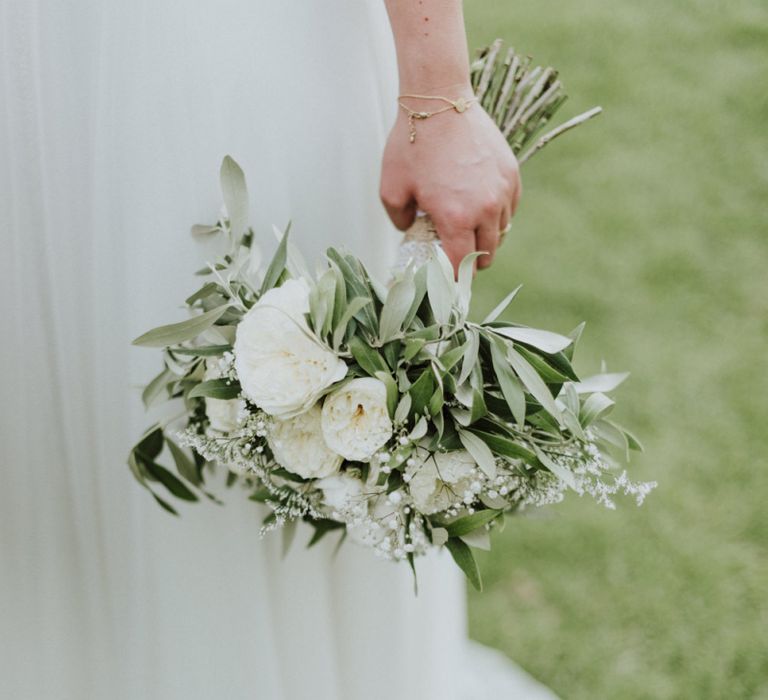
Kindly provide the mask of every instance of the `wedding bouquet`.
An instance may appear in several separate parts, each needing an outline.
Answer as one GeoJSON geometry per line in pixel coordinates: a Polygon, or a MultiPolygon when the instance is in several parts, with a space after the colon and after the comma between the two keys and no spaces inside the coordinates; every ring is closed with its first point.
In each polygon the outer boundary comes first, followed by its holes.
{"type": "Polygon", "coordinates": [[[182,414],[153,425],[132,449],[128,462],[135,477],[167,511],[176,512],[157,486],[184,501],[197,501],[202,494],[216,500],[205,484],[211,465],[219,464],[251,491],[250,498],[269,507],[262,531],[282,527],[290,534],[299,520],[314,527],[311,545],[333,529],[372,549],[377,556],[409,562],[432,547],[445,546],[473,584],[480,588],[480,576],[470,547],[488,547],[489,530],[502,527],[506,513],[560,501],[568,491],[588,495],[611,509],[615,493],[630,494],[640,503],[654,484],[632,482],[618,466],[640,443],[607,415],[615,402],[608,396],[628,375],[606,372],[580,380],[570,363],[583,325],[564,335],[498,320],[519,291],[515,288],[480,323],[469,319],[474,253],[461,263],[457,281],[447,257],[437,245],[426,264],[407,263],[387,286],[375,278],[355,255],[330,248],[323,266],[313,275],[285,231],[269,264],[264,267],[254,233],[248,226],[248,200],[243,170],[227,156],[220,171],[226,214],[214,226],[194,228],[196,234],[222,237],[225,248],[222,258],[201,272],[209,279],[185,301],[192,314],[188,320],[154,329],[133,342],[162,349],[163,368],[142,393],[147,407],[163,399],[178,403],[182,414]],[[165,450],[175,465],[175,473],[158,462],[165,450]]]}

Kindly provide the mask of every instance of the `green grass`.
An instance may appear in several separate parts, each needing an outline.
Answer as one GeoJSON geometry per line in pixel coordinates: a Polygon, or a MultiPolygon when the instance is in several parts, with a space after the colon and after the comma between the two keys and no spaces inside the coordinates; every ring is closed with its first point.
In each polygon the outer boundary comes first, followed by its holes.
{"type": "Polygon", "coordinates": [[[585,319],[588,325],[575,364],[584,375],[598,370],[603,357],[611,370],[631,369],[632,377],[619,393],[618,418],[642,437],[647,451],[634,462],[634,475],[661,484],[641,509],[626,501],[613,513],[575,496],[563,505],[510,521],[489,555],[480,558],[487,590],[470,596],[472,636],[500,648],[567,700],[768,698],[768,320],[768,4],[758,1],[585,0],[575,3],[466,1],[471,44],[478,46],[500,35],[539,60],[559,68],[571,96],[566,117],[599,102],[606,114],[549,147],[525,168],[522,206],[498,262],[476,285],[477,308],[488,309],[499,295],[520,281],[526,285],[508,315],[518,321],[566,332],[585,319]]]}

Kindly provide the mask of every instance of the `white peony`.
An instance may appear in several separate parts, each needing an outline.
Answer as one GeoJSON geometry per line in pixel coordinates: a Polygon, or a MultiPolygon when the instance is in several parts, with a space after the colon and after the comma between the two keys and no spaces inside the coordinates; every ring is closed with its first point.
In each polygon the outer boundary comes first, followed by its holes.
{"type": "MultiPolygon", "coordinates": [[[[245,410],[245,402],[240,399],[217,399],[205,397],[205,410],[212,430],[228,433],[233,431],[238,427],[239,417],[240,413],[245,410]]],[[[206,363],[206,371],[204,377],[205,381],[219,378],[221,375],[216,366],[206,363]]]]}
{"type": "Polygon", "coordinates": [[[408,485],[414,504],[419,511],[425,514],[431,514],[444,510],[461,501],[466,491],[470,490],[474,478],[473,473],[476,467],[476,462],[466,450],[457,450],[444,453],[430,453],[428,457],[410,473],[411,479],[408,485]]]}
{"type": "Polygon", "coordinates": [[[275,419],[268,435],[268,443],[277,462],[286,469],[304,478],[316,478],[327,477],[338,472],[342,462],[342,457],[330,450],[323,440],[321,429],[321,409],[316,405],[307,411],[290,419],[275,419]]]}
{"type": "Polygon", "coordinates": [[[322,411],[322,427],[323,435],[328,446],[349,460],[364,461],[369,459],[390,439],[392,432],[392,423],[388,412],[386,400],[386,387],[380,380],[373,378],[358,378],[352,380],[325,398],[322,411]]]}
{"type": "Polygon", "coordinates": [[[248,312],[238,326],[234,345],[235,367],[244,395],[268,414],[282,418],[290,418],[305,411],[315,404],[321,394],[327,387],[344,378],[347,372],[347,365],[314,337],[303,315],[309,312],[309,289],[303,280],[287,280],[282,286],[268,290],[248,312]]]}

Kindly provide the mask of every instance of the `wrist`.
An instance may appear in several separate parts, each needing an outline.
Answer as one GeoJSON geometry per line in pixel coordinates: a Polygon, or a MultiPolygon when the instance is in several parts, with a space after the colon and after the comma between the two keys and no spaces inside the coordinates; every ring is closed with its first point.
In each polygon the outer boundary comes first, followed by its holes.
{"type": "MultiPolygon", "coordinates": [[[[460,98],[470,99],[474,97],[474,93],[468,75],[466,79],[453,82],[431,82],[424,80],[419,81],[401,82],[399,90],[399,96],[406,95],[440,96],[453,100],[460,98]]],[[[423,101],[416,97],[408,99],[418,102],[423,101]]]]}

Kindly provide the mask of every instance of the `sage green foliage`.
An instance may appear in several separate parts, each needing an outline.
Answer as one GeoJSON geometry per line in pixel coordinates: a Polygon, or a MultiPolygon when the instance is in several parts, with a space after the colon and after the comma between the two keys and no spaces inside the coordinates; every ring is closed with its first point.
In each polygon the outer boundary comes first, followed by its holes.
{"type": "Polygon", "coordinates": [[[574,363],[582,373],[595,372],[603,355],[611,368],[632,368],[615,415],[641,432],[646,451],[634,461],[634,476],[659,480],[659,487],[643,507],[606,512],[577,499],[509,521],[490,554],[479,557],[487,590],[470,598],[471,633],[476,638],[499,647],[568,700],[756,700],[768,698],[768,428],[768,373],[764,370],[768,336],[768,142],[765,76],[768,59],[768,5],[757,0],[648,2],[586,0],[576,3],[466,1],[472,47],[499,35],[544,63],[565,68],[570,101],[561,109],[564,117],[599,102],[605,111],[598,121],[551,145],[524,171],[524,195],[513,228],[490,271],[479,274],[475,287],[477,318],[516,282],[526,283],[513,311],[517,319],[563,329],[585,318],[588,326],[574,363]]]}

